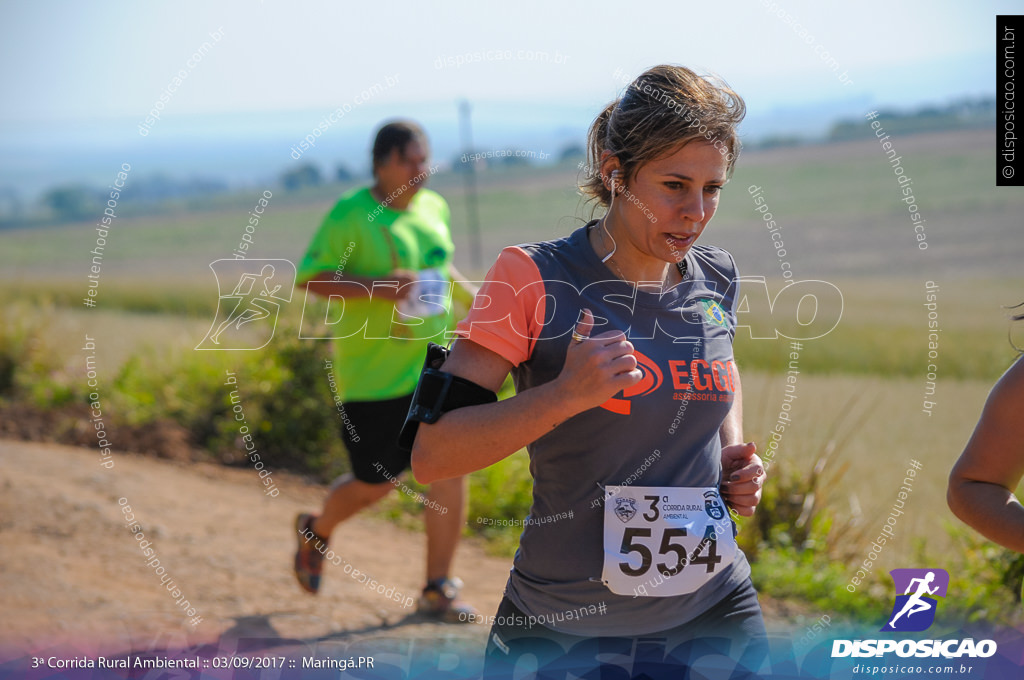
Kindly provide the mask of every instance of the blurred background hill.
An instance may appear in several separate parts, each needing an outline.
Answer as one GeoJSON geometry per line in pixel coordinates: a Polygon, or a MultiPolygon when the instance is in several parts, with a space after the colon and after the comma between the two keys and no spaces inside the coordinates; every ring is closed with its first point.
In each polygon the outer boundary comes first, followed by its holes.
{"type": "MultiPolygon", "coordinates": [[[[1021,561],[959,527],[945,505],[946,476],[976,423],[989,388],[1024,346],[1024,324],[1010,324],[1008,307],[1024,301],[1024,191],[995,185],[996,111],[992,15],[1016,11],[1013,3],[902,2],[877,12],[817,3],[728,2],[706,7],[654,1],[636,6],[526,3],[527,11],[506,16],[467,2],[435,7],[399,2],[393,9],[331,4],[299,7],[270,0],[261,3],[95,4],[7,4],[0,7],[0,55],[13,67],[0,72],[0,419],[0,437],[76,444],[95,456],[82,337],[93,336],[104,410],[116,450],[246,469],[222,376],[232,369],[268,464],[322,485],[346,466],[323,367],[328,341],[299,339],[302,294],[285,310],[271,345],[253,352],[195,352],[217,313],[218,291],[210,262],[233,256],[256,203],[273,194],[252,235],[247,257],[297,260],[339,194],[369,182],[369,146],[375,127],[388,117],[410,117],[424,124],[433,146],[430,185],[450,202],[458,268],[478,280],[505,245],[565,236],[597,214],[578,192],[587,125],[629,80],[658,62],[681,63],[722,75],[748,102],[742,155],[704,240],[732,251],[744,276],[764,277],[771,298],[784,287],[779,255],[751,196],[759,188],[780,231],[795,280],[827,280],[843,294],[835,309],[800,308],[802,314],[835,314],[841,321],[827,336],[800,343],[798,397],[757,516],[741,532],[760,591],[781,602],[801,603],[785,626],[798,629],[824,612],[871,624],[892,599],[888,569],[928,564],[949,569],[958,598],[939,614],[948,630],[976,620],[1020,622],[1021,561]],[[911,457],[925,463],[894,539],[856,594],[845,589],[893,502],[911,457]],[[87,274],[111,183],[124,162],[131,166],[104,249],[98,306],[86,309],[87,274]],[[865,115],[875,110],[899,155],[925,222],[928,249],[921,250],[901,189],[865,115]],[[938,359],[929,359],[927,291],[937,291],[938,359]]],[[[756,339],[740,328],[734,352],[743,371],[746,433],[764,452],[780,408],[793,348],[788,338],[756,339]]],[[[508,561],[519,530],[488,525],[479,518],[523,520],[532,500],[527,460],[523,451],[473,476],[468,532],[482,537],[491,551],[508,561]]],[[[422,508],[404,496],[388,499],[377,515],[412,527],[422,508]]],[[[761,325],[779,321],[763,308],[741,309],[741,320],[761,325]]],[[[57,605],[37,622],[62,618],[57,605]]]]}

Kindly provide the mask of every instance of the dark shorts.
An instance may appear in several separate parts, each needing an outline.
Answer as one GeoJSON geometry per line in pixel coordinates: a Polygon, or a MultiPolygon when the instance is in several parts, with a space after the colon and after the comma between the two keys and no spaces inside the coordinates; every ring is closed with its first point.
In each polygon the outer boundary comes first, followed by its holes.
{"type": "Polygon", "coordinates": [[[551,680],[577,676],[598,678],[587,674],[611,663],[622,670],[606,669],[610,677],[637,677],[646,673],[650,678],[689,677],[680,671],[685,668],[700,669],[702,656],[720,660],[723,655],[734,661],[729,678],[757,678],[756,671],[767,655],[766,631],[755,589],[749,579],[731,593],[695,619],[669,630],[632,637],[586,637],[560,633],[539,625],[528,626],[521,623],[529,618],[505,596],[500,604],[489,634],[485,654],[484,679],[495,680],[523,676],[524,670],[536,668],[536,680],[551,680]]]}
{"type": "Polygon", "coordinates": [[[377,401],[345,402],[339,405],[337,409],[342,437],[349,455],[352,471],[357,480],[372,484],[385,483],[410,467],[410,452],[398,448],[397,440],[411,403],[412,393],[398,398],[377,401]]]}

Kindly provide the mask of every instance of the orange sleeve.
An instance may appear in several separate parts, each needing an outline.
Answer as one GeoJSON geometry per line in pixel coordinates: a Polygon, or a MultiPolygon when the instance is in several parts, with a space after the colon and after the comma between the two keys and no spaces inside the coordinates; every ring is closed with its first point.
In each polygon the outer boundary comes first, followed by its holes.
{"type": "Polygon", "coordinates": [[[524,250],[516,246],[504,248],[488,273],[467,316],[456,326],[455,335],[468,339],[494,352],[517,366],[531,356],[536,341],[542,329],[545,316],[545,288],[538,267],[524,250]]]}

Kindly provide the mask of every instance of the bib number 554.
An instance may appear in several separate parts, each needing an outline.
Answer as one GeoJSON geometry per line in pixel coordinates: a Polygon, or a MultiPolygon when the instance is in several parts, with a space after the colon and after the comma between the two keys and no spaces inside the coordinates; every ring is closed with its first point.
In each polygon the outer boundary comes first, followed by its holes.
{"type": "MultiPolygon", "coordinates": [[[[660,562],[656,565],[659,572],[668,577],[678,574],[688,565],[705,565],[707,573],[713,572],[722,559],[717,552],[717,537],[713,526],[707,526],[704,536],[692,553],[688,555],[685,546],[673,540],[688,536],[686,528],[680,527],[668,527],[662,531],[658,556],[674,554],[674,561],[660,562]]],[[[654,560],[650,547],[639,539],[653,537],[651,528],[627,527],[624,531],[620,553],[626,555],[633,553],[640,553],[641,563],[639,567],[634,568],[627,562],[620,562],[619,569],[628,576],[641,576],[649,571],[654,560]]]]}

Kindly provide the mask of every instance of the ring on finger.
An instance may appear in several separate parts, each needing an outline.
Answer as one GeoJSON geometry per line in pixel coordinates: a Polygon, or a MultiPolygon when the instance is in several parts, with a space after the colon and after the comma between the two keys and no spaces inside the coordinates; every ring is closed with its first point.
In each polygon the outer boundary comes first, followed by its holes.
{"type": "Polygon", "coordinates": [[[587,337],[575,331],[573,331],[572,336],[573,341],[578,344],[583,342],[587,337]]]}

